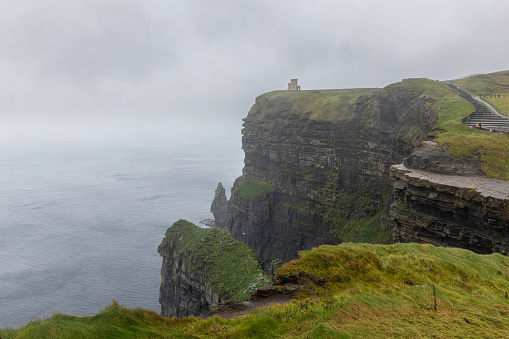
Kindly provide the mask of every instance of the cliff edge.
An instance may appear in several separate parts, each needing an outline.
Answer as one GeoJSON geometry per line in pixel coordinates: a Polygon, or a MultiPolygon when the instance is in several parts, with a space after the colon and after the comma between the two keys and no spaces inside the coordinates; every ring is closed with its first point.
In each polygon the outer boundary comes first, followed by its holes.
{"type": "Polygon", "coordinates": [[[401,164],[392,166],[391,171],[394,178],[394,201],[391,207],[391,216],[394,222],[395,242],[407,242],[428,243],[441,246],[450,246],[464,248],[482,254],[500,253],[508,255],[509,251],[509,181],[479,176],[480,167],[478,159],[459,159],[451,156],[432,142],[426,142],[401,164]]]}
{"type": "Polygon", "coordinates": [[[209,316],[211,306],[227,299],[247,300],[256,288],[268,284],[270,280],[261,268],[260,263],[250,248],[234,239],[227,231],[216,228],[201,228],[185,220],[179,220],[168,229],[158,249],[159,254],[163,257],[161,272],[161,281],[159,301],[161,305],[161,314],[166,317],[209,316]]]}
{"type": "Polygon", "coordinates": [[[228,208],[230,216],[228,228],[235,238],[249,245],[264,263],[266,271],[272,260],[279,259],[286,262],[297,257],[297,252],[324,244],[338,244],[344,241],[383,243],[392,243],[392,231],[389,218],[389,207],[392,201],[392,182],[389,175],[391,165],[401,163],[428,134],[437,122],[440,109],[435,93],[455,94],[453,90],[439,82],[423,79],[395,83],[382,89],[363,89],[308,91],[276,91],[259,96],[244,122],[242,143],[245,154],[245,164],[242,177],[235,182],[228,208]],[[243,194],[245,185],[262,188],[255,194],[243,194]]]}
{"type": "Polygon", "coordinates": [[[471,103],[460,96],[456,90],[441,82],[424,79],[407,79],[380,89],[358,89],[303,91],[276,91],[260,95],[244,120],[242,144],[245,155],[244,174],[235,181],[228,205],[229,219],[227,228],[236,239],[249,245],[264,263],[266,272],[274,259],[286,262],[295,258],[298,252],[324,244],[337,244],[344,242],[387,243],[413,241],[468,248],[480,253],[506,252],[507,232],[507,199],[474,194],[476,200],[446,196],[442,191],[430,192],[423,180],[421,187],[398,167],[393,165],[401,164],[431,178],[437,178],[437,187],[458,184],[457,192],[476,189],[464,183],[471,177],[501,188],[500,195],[505,195],[507,181],[498,180],[509,178],[508,136],[471,129],[460,122],[475,110],[471,103]],[[465,177],[465,182],[456,181],[453,177],[465,177]],[[424,224],[417,227],[413,220],[421,220],[424,224]]]}

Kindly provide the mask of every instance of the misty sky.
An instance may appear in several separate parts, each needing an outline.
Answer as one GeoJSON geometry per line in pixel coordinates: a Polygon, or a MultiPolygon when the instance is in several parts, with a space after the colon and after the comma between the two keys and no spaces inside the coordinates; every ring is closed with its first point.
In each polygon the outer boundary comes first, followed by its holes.
{"type": "Polygon", "coordinates": [[[384,0],[319,0],[309,1],[291,0],[186,0],[34,0],[12,1],[1,0],[0,20],[0,139],[44,138],[63,139],[156,135],[185,130],[190,126],[199,126],[212,135],[231,129],[239,133],[241,121],[259,94],[277,89],[285,89],[290,78],[298,78],[302,89],[382,87],[406,77],[425,77],[444,80],[479,72],[485,73],[509,69],[509,46],[506,42],[506,34],[509,30],[509,0],[384,0]]]}

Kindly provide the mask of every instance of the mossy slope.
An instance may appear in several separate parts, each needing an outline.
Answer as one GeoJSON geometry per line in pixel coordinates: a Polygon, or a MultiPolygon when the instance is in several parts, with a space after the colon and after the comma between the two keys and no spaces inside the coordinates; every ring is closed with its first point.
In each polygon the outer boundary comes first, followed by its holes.
{"type": "Polygon", "coordinates": [[[260,263],[252,249],[233,238],[229,232],[218,228],[201,228],[185,220],[181,219],[175,223],[168,229],[159,248],[167,246],[170,241],[176,241],[178,249],[177,256],[184,258],[185,264],[198,274],[205,276],[216,292],[224,298],[228,299],[247,300],[252,294],[247,290],[250,284],[257,284],[259,288],[268,282],[269,278],[262,270],[260,263]]]}
{"type": "Polygon", "coordinates": [[[509,336],[509,299],[505,296],[509,289],[509,258],[498,254],[478,255],[465,250],[413,244],[381,245],[346,244],[337,246],[324,246],[300,253],[300,258],[283,266],[275,277],[280,283],[292,281],[302,284],[305,288],[300,298],[288,304],[259,309],[248,315],[228,320],[217,317],[206,319],[187,318],[183,319],[168,319],[146,310],[122,308],[115,303],[94,317],[76,317],[56,315],[47,320],[34,322],[18,330],[4,330],[0,332],[1,338],[146,338],[150,337],[173,338],[383,338],[391,337],[398,338],[430,337],[439,338],[500,338],[509,336]]]}

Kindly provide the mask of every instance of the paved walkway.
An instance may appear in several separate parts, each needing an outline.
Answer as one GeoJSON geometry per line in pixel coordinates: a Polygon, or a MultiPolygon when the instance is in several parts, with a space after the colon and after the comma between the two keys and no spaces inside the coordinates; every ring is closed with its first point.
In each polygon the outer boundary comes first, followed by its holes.
{"type": "Polygon", "coordinates": [[[457,86],[447,82],[447,85],[456,90],[460,96],[469,102],[475,107],[475,111],[467,117],[462,119],[462,123],[472,128],[477,128],[482,130],[504,134],[509,134],[509,119],[498,112],[490,105],[484,101],[476,97],[475,99],[469,94],[457,86]]]}
{"type": "Polygon", "coordinates": [[[503,118],[507,119],[507,117],[501,114],[492,106],[483,100],[478,97],[475,97],[475,101],[476,100],[482,103],[490,109],[494,114],[498,115],[503,118]]]}
{"type": "Polygon", "coordinates": [[[482,197],[486,199],[490,197],[502,200],[509,200],[509,180],[504,180],[493,178],[488,178],[479,176],[475,177],[469,176],[455,176],[429,172],[422,170],[406,168],[403,164],[391,166],[391,172],[400,178],[404,176],[407,182],[411,182],[417,180],[428,183],[428,186],[436,188],[439,191],[444,191],[455,192],[455,190],[459,188],[473,190],[477,191],[482,197]]]}

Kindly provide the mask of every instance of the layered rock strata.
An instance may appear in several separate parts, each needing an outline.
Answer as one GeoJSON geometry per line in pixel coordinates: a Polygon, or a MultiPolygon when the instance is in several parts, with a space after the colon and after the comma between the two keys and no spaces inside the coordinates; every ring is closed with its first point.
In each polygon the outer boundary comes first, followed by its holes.
{"type": "Polygon", "coordinates": [[[391,207],[391,216],[394,222],[395,242],[409,242],[428,243],[441,246],[448,246],[464,248],[478,253],[487,254],[496,252],[509,255],[509,181],[475,176],[464,176],[441,174],[419,169],[410,169],[403,164],[392,166],[391,171],[395,179],[394,188],[394,201],[391,207]]]}
{"type": "Polygon", "coordinates": [[[161,305],[161,314],[168,317],[180,317],[193,316],[204,317],[209,316],[211,306],[228,299],[247,300],[255,289],[269,283],[270,279],[261,269],[260,263],[250,248],[234,239],[227,231],[216,228],[204,229],[184,220],[179,220],[168,229],[157,251],[163,258],[161,270],[161,281],[159,301],[161,305]]]}
{"type": "MultiPolygon", "coordinates": [[[[245,165],[242,176],[234,185],[229,203],[230,218],[228,228],[236,239],[248,244],[264,263],[267,271],[272,260],[279,259],[286,262],[297,257],[298,252],[323,244],[337,244],[344,240],[353,241],[391,242],[388,213],[392,197],[392,184],[389,174],[390,166],[402,162],[426,136],[438,119],[438,110],[433,99],[425,96],[417,83],[394,84],[383,89],[331,91],[274,92],[259,96],[244,121],[243,148],[245,152],[245,165]],[[269,185],[271,190],[249,195],[240,187],[246,182],[255,185],[269,185]]],[[[446,86],[436,82],[422,80],[428,86],[446,86]]]]}

